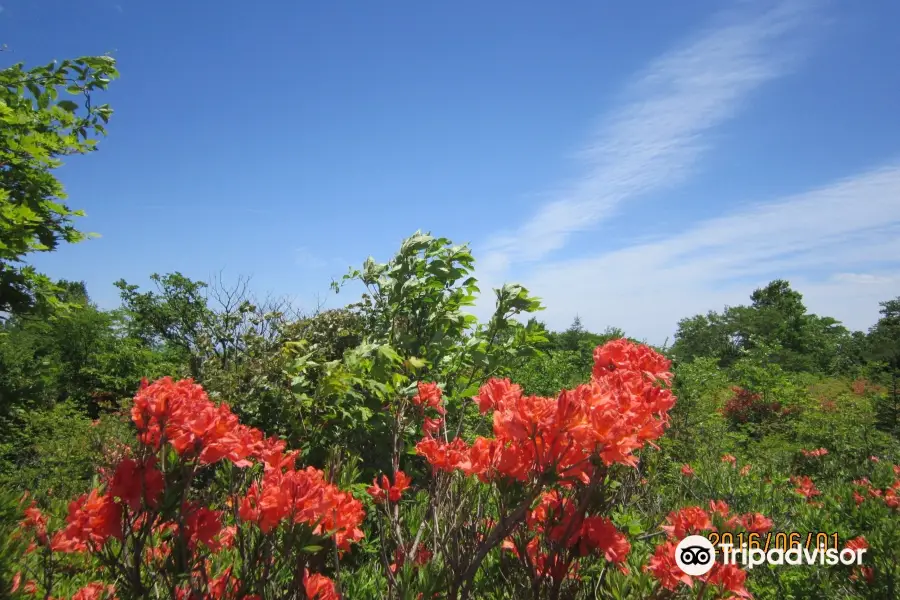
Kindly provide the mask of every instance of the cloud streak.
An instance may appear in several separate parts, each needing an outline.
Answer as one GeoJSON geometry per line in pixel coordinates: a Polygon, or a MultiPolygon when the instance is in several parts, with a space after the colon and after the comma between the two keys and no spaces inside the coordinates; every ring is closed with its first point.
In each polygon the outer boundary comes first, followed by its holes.
{"type": "Polygon", "coordinates": [[[688,178],[709,146],[708,133],[737,114],[751,93],[772,80],[789,72],[799,56],[793,43],[799,30],[809,23],[812,6],[809,2],[781,2],[767,11],[750,15],[732,12],[720,14],[709,27],[683,45],[656,60],[627,87],[621,107],[604,120],[590,143],[579,153],[585,168],[584,175],[556,194],[556,199],[539,209],[535,215],[515,231],[497,234],[485,244],[482,265],[490,277],[499,276],[513,263],[537,261],[564,246],[572,234],[590,229],[613,214],[620,203],[673,186],[688,178]]]}
{"type": "Polygon", "coordinates": [[[549,309],[543,316],[552,327],[564,327],[577,312],[586,325],[599,330],[608,325],[622,326],[628,333],[658,343],[673,334],[677,321],[686,316],[748,301],[750,291],[774,278],[787,278],[804,296],[809,310],[841,319],[849,328],[864,329],[878,318],[878,302],[900,295],[900,178],[900,159],[863,173],[808,192],[784,198],[702,222],[683,233],[587,258],[543,263],[523,283],[544,300],[549,309]]]}

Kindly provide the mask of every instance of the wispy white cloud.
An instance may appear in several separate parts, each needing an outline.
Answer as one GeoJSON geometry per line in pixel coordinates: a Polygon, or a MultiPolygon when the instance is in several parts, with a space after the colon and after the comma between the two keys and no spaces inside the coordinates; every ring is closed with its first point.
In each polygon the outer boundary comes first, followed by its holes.
{"type": "Polygon", "coordinates": [[[787,0],[764,11],[751,14],[731,12],[721,14],[705,29],[682,46],[656,60],[627,87],[620,108],[603,120],[591,142],[579,153],[585,165],[584,175],[567,186],[516,231],[499,233],[484,244],[480,271],[491,280],[500,276],[512,263],[539,260],[563,246],[573,233],[588,230],[613,214],[618,204],[677,184],[690,175],[709,146],[708,133],[738,113],[749,96],[762,85],[790,71],[799,55],[796,42],[801,30],[810,29],[813,2],[787,0]]]}
{"type": "Polygon", "coordinates": [[[702,222],[687,231],[652,242],[643,243],[587,258],[542,263],[522,282],[549,307],[543,317],[552,327],[565,327],[577,313],[586,325],[599,330],[608,325],[622,326],[629,334],[659,343],[674,332],[677,321],[686,316],[748,301],[749,292],[775,278],[787,278],[802,295],[811,311],[841,319],[849,328],[865,329],[878,318],[878,303],[900,295],[900,160],[821,188],[702,222]]]}

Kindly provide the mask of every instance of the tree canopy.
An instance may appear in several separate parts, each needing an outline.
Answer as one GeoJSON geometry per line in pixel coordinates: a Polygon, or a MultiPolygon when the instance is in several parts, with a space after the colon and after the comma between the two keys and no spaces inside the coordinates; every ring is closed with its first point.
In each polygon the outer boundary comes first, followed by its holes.
{"type": "Polygon", "coordinates": [[[63,186],[54,173],[65,156],[96,151],[98,136],[103,136],[112,111],[108,104],[93,104],[93,93],[106,89],[111,80],[118,76],[114,59],[106,55],[61,61],[26,70],[22,63],[0,70],[0,315],[30,310],[42,302],[59,304],[51,281],[26,264],[27,254],[54,251],[60,243],[78,243],[88,236],[75,227],[74,218],[85,214],[68,206],[63,186]]]}

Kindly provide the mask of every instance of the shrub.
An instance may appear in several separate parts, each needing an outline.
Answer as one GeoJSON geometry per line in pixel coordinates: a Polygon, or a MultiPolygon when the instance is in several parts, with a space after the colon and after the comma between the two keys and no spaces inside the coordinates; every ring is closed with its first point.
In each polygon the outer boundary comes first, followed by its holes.
{"type": "Polygon", "coordinates": [[[769,422],[784,415],[786,411],[778,401],[765,401],[760,394],[753,393],[740,387],[733,387],[734,394],[725,404],[722,410],[727,419],[733,424],[737,425],[750,423],[759,424],[769,422]]]}

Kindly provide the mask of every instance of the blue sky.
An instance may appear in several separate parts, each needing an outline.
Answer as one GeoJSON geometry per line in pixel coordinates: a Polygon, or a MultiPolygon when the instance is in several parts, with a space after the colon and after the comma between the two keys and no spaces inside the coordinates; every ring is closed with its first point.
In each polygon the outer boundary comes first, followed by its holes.
{"type": "Polygon", "coordinates": [[[101,307],[116,305],[115,279],[146,285],[150,273],[179,270],[192,277],[251,275],[256,292],[291,296],[304,306],[337,306],[351,298],[329,294],[328,283],[370,254],[383,261],[417,228],[473,245],[483,288],[518,280],[544,299],[548,325],[563,329],[577,313],[591,329],[619,326],[635,336],[661,343],[682,317],[745,302],[751,290],[777,277],[788,278],[814,312],[835,316],[857,330],[877,320],[878,302],[900,295],[900,83],[895,57],[900,56],[900,4],[893,1],[741,0],[516,2],[134,2],[123,0],[0,0],[0,42],[10,47],[0,61],[33,63],[112,51],[123,75],[104,97],[116,111],[99,153],[70,160],[59,172],[74,206],[88,211],[80,226],[103,237],[36,258],[34,264],[54,277],[84,280],[101,307]]]}

